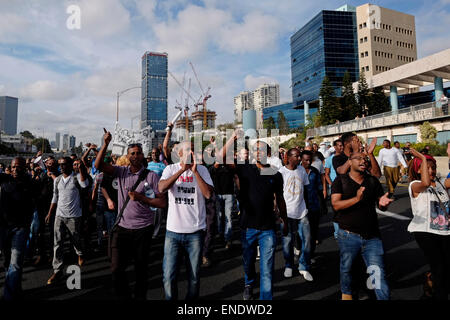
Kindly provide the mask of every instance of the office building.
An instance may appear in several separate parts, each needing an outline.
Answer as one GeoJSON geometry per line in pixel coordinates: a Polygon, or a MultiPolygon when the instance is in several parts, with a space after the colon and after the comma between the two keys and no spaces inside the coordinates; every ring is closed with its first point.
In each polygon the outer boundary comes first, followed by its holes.
{"type": "Polygon", "coordinates": [[[146,52],[142,57],[142,90],[141,113],[141,129],[149,125],[150,125],[154,131],[158,131],[165,130],[167,123],[167,111],[168,82],[167,78],[168,74],[168,54],[166,53],[146,52]]]}
{"type": "Polygon", "coordinates": [[[61,140],[60,133],[58,132],[56,132],[55,139],[55,146],[58,151],[60,150],[61,146],[61,140]]]}
{"type": "Polygon", "coordinates": [[[3,132],[9,135],[17,135],[18,110],[18,98],[7,96],[0,96],[0,132],[3,132]]]}
{"type": "Polygon", "coordinates": [[[320,12],[293,35],[290,40],[291,48],[291,69],[293,106],[297,108],[306,108],[306,112],[310,108],[304,103],[316,105],[310,107],[318,107],[319,103],[319,94],[323,79],[327,75],[336,91],[337,96],[341,95],[342,80],[346,70],[350,73],[352,81],[357,81],[359,74],[359,67],[357,38],[356,7],[345,6],[335,10],[325,10],[320,12]]]}
{"type": "Polygon", "coordinates": [[[68,134],[64,134],[63,137],[62,145],[62,149],[65,153],[66,152],[69,150],[69,136],[68,134]]]}
{"type": "Polygon", "coordinates": [[[71,149],[75,148],[76,144],[76,137],[74,136],[70,136],[69,141],[69,150],[73,150],[71,149]]]}
{"type": "Polygon", "coordinates": [[[417,53],[415,23],[415,17],[411,15],[370,4],[365,4],[356,8],[358,44],[358,54],[360,71],[364,71],[367,78],[382,72],[387,71],[404,64],[417,60],[417,53]]]}
{"type": "MultiPolygon", "coordinates": [[[[279,129],[279,125],[278,120],[279,112],[281,111],[286,119],[287,122],[290,129],[294,129],[305,126],[304,117],[305,119],[304,110],[302,109],[295,108],[292,102],[288,103],[280,104],[264,108],[263,111],[263,120],[265,121],[271,117],[274,119],[277,129],[279,129]]],[[[308,110],[312,116],[317,112],[316,108],[308,110]]]]}

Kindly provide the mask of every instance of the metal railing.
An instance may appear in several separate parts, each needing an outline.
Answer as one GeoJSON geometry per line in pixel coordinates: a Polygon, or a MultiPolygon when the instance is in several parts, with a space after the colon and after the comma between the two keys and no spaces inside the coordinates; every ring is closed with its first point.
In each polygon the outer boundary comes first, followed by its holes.
{"type": "Polygon", "coordinates": [[[357,119],[346,121],[341,123],[310,129],[308,129],[307,136],[323,136],[336,135],[347,132],[360,131],[377,128],[386,127],[429,120],[449,116],[448,104],[432,102],[423,104],[400,109],[396,112],[392,111],[357,119]]]}

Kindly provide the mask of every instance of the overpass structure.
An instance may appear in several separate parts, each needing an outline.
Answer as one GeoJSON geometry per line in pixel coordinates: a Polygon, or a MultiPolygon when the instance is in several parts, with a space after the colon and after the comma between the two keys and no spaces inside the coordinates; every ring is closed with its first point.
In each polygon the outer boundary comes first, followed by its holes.
{"type": "MultiPolygon", "coordinates": [[[[441,99],[443,95],[444,82],[450,81],[450,48],[440,52],[400,66],[395,68],[375,75],[366,79],[369,88],[382,87],[390,92],[390,97],[391,109],[394,113],[398,111],[398,93],[410,93],[417,90],[421,87],[430,85],[434,85],[435,93],[435,100],[437,103],[437,108],[441,106],[441,99]]],[[[352,84],[355,93],[358,89],[358,81],[352,84]]]]}
{"type": "MultiPolygon", "coordinates": [[[[309,129],[307,135],[312,136],[335,137],[343,133],[353,131],[372,131],[383,128],[403,126],[410,126],[425,121],[438,120],[442,123],[450,122],[448,103],[444,96],[444,82],[450,81],[450,48],[440,52],[400,66],[390,70],[380,73],[366,79],[369,88],[382,87],[390,93],[390,97],[391,111],[384,113],[317,128],[309,129]],[[435,97],[435,101],[425,104],[398,109],[398,93],[409,93],[417,91],[421,87],[428,86],[434,84],[435,97]]],[[[358,82],[354,82],[353,87],[354,91],[357,92],[358,86],[358,82]]],[[[305,118],[308,110],[305,105],[305,118]]]]}

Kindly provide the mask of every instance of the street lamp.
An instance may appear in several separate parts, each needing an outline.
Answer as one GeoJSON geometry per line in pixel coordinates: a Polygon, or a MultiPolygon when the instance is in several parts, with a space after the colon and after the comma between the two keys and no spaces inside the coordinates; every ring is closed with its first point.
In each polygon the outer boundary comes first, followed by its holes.
{"type": "Polygon", "coordinates": [[[135,86],[137,87],[132,87],[124,90],[122,91],[117,92],[117,99],[116,116],[116,122],[118,122],[119,116],[119,100],[120,96],[126,92],[130,91],[130,90],[134,89],[143,88],[140,86],[135,86]]]}

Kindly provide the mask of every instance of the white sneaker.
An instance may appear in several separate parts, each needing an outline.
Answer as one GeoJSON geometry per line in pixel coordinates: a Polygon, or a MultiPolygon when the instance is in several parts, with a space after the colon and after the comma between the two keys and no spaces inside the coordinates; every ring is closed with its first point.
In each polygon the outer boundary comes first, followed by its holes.
{"type": "Polygon", "coordinates": [[[290,268],[286,267],[284,273],[284,277],[288,278],[292,277],[292,270],[293,272],[292,268],[290,268]]]}
{"type": "Polygon", "coordinates": [[[294,247],[294,254],[295,256],[299,256],[300,254],[300,250],[298,250],[298,249],[294,247]]]}
{"type": "Polygon", "coordinates": [[[313,281],[313,277],[312,276],[308,271],[300,270],[299,273],[303,276],[306,281],[313,281]]]}

